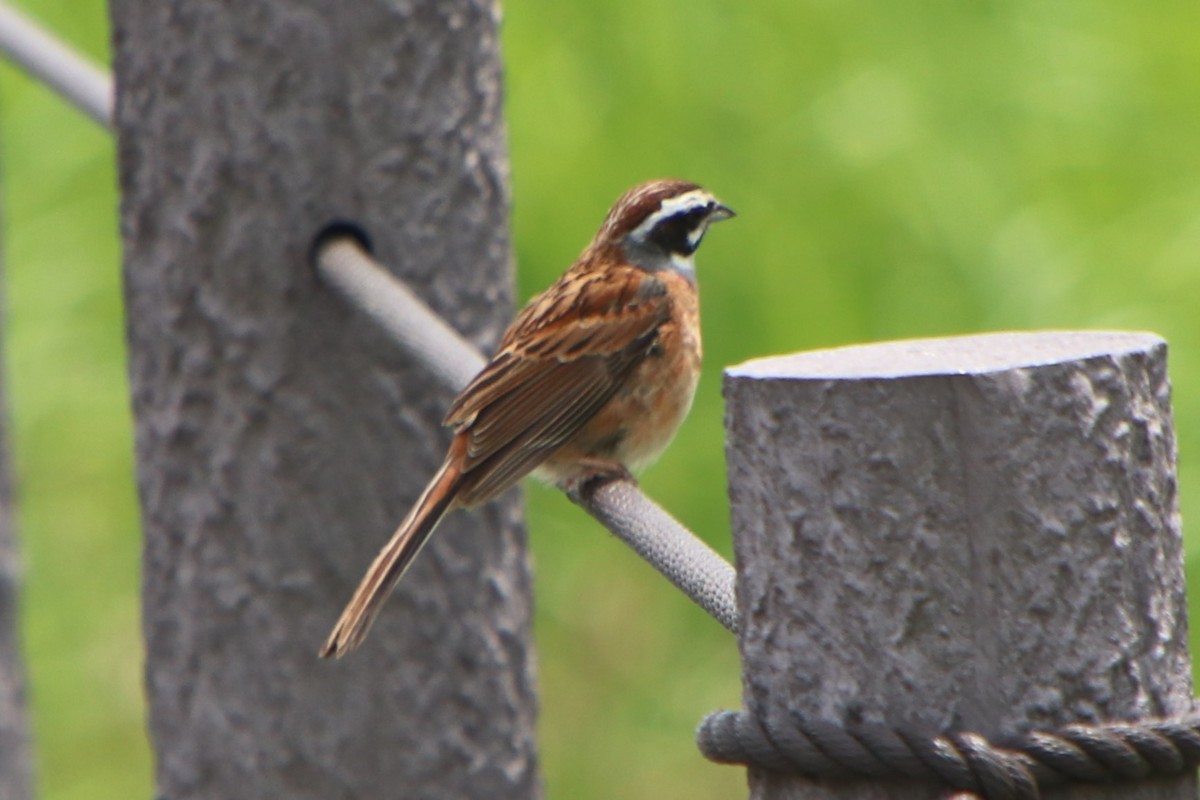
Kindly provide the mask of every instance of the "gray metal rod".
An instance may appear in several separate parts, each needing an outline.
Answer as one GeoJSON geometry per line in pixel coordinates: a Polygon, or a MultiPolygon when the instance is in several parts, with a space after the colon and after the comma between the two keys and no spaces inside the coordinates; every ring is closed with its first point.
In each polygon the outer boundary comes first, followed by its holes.
{"type": "Polygon", "coordinates": [[[39,25],[7,4],[0,2],[0,52],[34,77],[43,82],[103,127],[111,129],[113,110],[113,83],[110,75],[82,57],[39,25]]]}
{"type": "Polygon", "coordinates": [[[337,290],[349,303],[367,315],[438,379],[442,385],[457,393],[486,365],[486,359],[478,350],[408,288],[406,284],[372,259],[355,240],[347,236],[336,236],[321,244],[316,264],[322,279],[337,290]]]}
{"type": "Polygon", "coordinates": [[[589,493],[570,494],[571,499],[586,510],[675,586],[735,635],[739,625],[735,597],[736,573],[732,565],[629,481],[618,480],[605,483],[589,493]]]}

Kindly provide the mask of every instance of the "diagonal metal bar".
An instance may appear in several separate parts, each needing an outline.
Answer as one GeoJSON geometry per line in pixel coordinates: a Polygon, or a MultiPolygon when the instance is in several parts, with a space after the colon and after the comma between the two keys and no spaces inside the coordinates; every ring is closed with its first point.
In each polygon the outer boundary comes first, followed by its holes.
{"type": "MultiPolygon", "coordinates": [[[[459,392],[485,364],[485,358],[398,279],[367,254],[358,241],[348,236],[332,236],[318,244],[314,259],[319,276],[350,303],[377,322],[397,344],[425,365],[444,386],[459,392]]],[[[731,564],[628,481],[611,481],[570,495],[571,499],[587,511],[668,580],[731,632],[737,632],[738,618],[735,595],[735,571],[731,564]]]]}
{"type": "Polygon", "coordinates": [[[103,127],[111,130],[113,110],[113,82],[110,75],[78,54],[35,22],[5,3],[0,3],[0,52],[31,75],[49,86],[103,127]]]}
{"type": "Polygon", "coordinates": [[[613,480],[580,494],[568,493],[569,497],[595,518],[682,592],[732,633],[737,633],[739,620],[735,594],[736,574],[733,566],[628,480],[613,480]]]}
{"type": "Polygon", "coordinates": [[[350,236],[334,235],[318,244],[315,261],[319,273],[323,280],[338,291],[346,301],[373,320],[395,341],[427,368],[442,385],[454,392],[461,391],[487,363],[485,357],[402,282],[368,255],[361,245],[350,236]]]}

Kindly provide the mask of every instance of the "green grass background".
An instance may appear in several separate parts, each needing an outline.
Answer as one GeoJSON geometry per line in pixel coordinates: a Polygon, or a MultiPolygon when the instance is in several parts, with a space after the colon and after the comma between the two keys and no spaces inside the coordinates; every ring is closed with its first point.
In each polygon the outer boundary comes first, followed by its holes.
{"type": "MultiPolygon", "coordinates": [[[[709,237],[700,256],[707,366],[693,415],[668,454],[644,479],[648,491],[722,552],[730,552],[723,474],[720,369],[753,356],[861,341],[1002,329],[1124,328],[1153,330],[1170,341],[1185,521],[1200,508],[1200,192],[1200,3],[1182,0],[1135,4],[1110,0],[897,3],[820,0],[614,0],[608,3],[511,1],[504,22],[516,243],[523,297],[546,285],[579,252],[611,201],[629,184],[656,175],[689,176],[714,190],[741,215],[709,237]]],[[[23,615],[42,799],[149,798],[152,766],[143,728],[137,593],[139,544],[125,381],[112,141],[46,90],[7,67],[0,70],[7,367],[26,579],[23,615]]],[[[695,753],[691,731],[704,712],[739,702],[738,664],[732,639],[552,491],[529,490],[537,582],[537,628],[542,696],[541,742],[548,793],[553,798],[730,798],[744,795],[741,771],[709,765],[695,753]]],[[[106,18],[100,0],[25,0],[22,5],[92,57],[107,63],[106,18]]]]}

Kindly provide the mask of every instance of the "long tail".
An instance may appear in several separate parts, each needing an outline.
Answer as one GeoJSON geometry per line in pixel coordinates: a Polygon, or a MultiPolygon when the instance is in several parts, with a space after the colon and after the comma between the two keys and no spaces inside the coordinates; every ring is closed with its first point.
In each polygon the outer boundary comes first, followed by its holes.
{"type": "Polygon", "coordinates": [[[365,638],[374,620],[391,591],[456,499],[460,470],[448,458],[368,570],[319,653],[322,658],[340,657],[359,646],[365,638]]]}

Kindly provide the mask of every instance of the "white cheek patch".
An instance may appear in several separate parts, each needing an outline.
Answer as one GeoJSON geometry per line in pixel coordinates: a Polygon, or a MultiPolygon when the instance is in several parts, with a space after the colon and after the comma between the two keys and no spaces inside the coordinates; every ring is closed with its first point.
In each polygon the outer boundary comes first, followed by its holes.
{"type": "Polygon", "coordinates": [[[691,279],[694,279],[695,273],[695,264],[693,256],[684,256],[677,254],[672,254],[670,261],[670,265],[671,269],[691,279]]]}
{"type": "MultiPolygon", "coordinates": [[[[666,199],[660,204],[660,209],[649,216],[629,235],[634,238],[640,240],[645,239],[653,228],[663,220],[683,212],[706,207],[711,203],[715,203],[715,197],[703,190],[693,190],[677,196],[666,199]]],[[[700,228],[698,236],[703,237],[703,228],[700,228]]],[[[695,231],[688,237],[695,236],[695,231]]]]}

